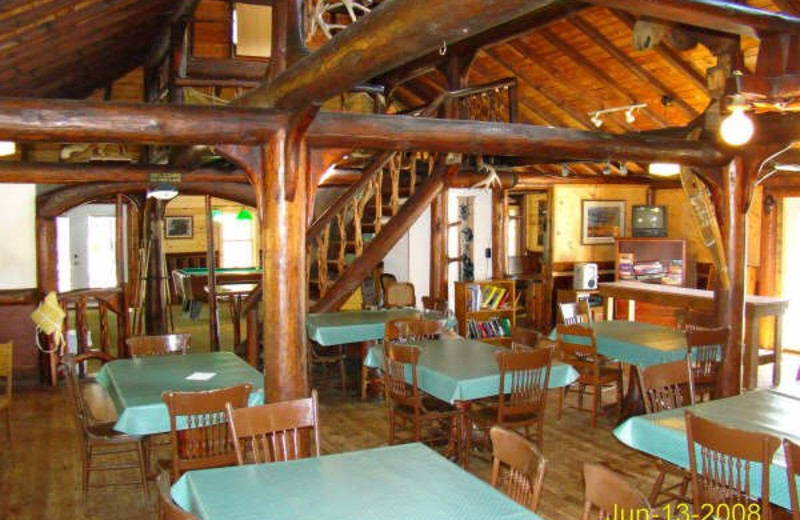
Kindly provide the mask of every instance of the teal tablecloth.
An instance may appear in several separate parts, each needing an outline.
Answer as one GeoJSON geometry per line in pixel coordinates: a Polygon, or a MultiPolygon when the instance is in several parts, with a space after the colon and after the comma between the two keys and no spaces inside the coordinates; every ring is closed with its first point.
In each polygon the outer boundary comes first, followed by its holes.
{"type": "Polygon", "coordinates": [[[540,520],[536,515],[422,444],[406,444],[285,462],[219,468],[186,472],[172,487],[172,496],[179,505],[206,520],[351,520],[355,519],[390,520],[540,520]]]}
{"type": "MultiPolygon", "coordinates": [[[[682,359],[686,356],[687,348],[683,332],[670,327],[647,323],[622,320],[612,320],[595,322],[590,325],[594,329],[598,350],[602,355],[631,364],[644,367],[682,359]]],[[[556,340],[556,332],[554,328],[549,335],[551,340],[556,340]]]]}
{"type": "MultiPolygon", "coordinates": [[[[444,401],[471,400],[497,395],[499,386],[499,369],[494,355],[495,351],[507,349],[470,339],[457,338],[422,342],[417,344],[422,351],[418,363],[418,384],[422,390],[444,401]]],[[[554,360],[551,369],[549,388],[563,387],[577,380],[578,374],[572,366],[554,360]]],[[[364,365],[373,368],[383,367],[383,349],[379,344],[370,348],[364,361],[364,365]]]]}
{"type": "MultiPolygon", "coordinates": [[[[800,396],[784,393],[780,390],[765,389],[750,392],[733,397],[700,403],[687,408],[702,417],[728,426],[746,430],[767,433],[800,443],[800,396]]],[[[620,441],[631,447],[688,469],[689,465],[688,447],[685,429],[684,408],[632,417],[615,429],[614,434],[620,441]]],[[[770,473],[770,501],[787,509],[790,505],[783,450],[779,448],[774,458],[770,473]]],[[[757,494],[761,494],[760,469],[751,470],[751,489],[757,494]]]]}
{"type": "Polygon", "coordinates": [[[254,386],[250,398],[250,405],[263,404],[263,375],[231,352],[215,352],[180,355],[160,356],[116,360],[104,365],[97,375],[97,381],[105,387],[115,404],[119,417],[114,429],[124,433],[144,435],[168,432],[170,428],[168,411],[161,399],[161,393],[168,390],[181,391],[200,391],[226,387],[248,382],[254,386]],[[208,381],[194,381],[184,379],[195,372],[212,372],[216,375],[208,381]]]}
{"type": "Polygon", "coordinates": [[[384,335],[384,327],[386,322],[393,319],[408,318],[424,314],[416,309],[408,308],[331,312],[309,314],[306,318],[308,338],[323,346],[337,345],[349,343],[382,339],[384,335]]]}

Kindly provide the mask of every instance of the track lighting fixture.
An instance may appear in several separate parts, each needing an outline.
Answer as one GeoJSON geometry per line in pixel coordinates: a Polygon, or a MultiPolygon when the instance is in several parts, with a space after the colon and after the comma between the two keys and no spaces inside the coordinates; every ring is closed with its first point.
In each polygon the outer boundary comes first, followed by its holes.
{"type": "Polygon", "coordinates": [[[612,113],[625,111],[625,115],[624,115],[626,122],[630,124],[634,122],[636,117],[635,112],[640,109],[644,108],[648,105],[645,103],[641,103],[637,104],[634,104],[598,110],[588,113],[591,122],[595,127],[600,128],[603,123],[601,116],[612,113]]]}

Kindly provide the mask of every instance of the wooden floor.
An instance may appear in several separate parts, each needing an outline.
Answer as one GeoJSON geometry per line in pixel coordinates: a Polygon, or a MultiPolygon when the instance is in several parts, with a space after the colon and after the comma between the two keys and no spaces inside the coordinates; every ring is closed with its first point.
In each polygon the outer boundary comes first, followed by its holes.
{"type": "MultiPolygon", "coordinates": [[[[77,431],[69,412],[64,384],[54,389],[42,386],[35,380],[17,380],[13,402],[13,440],[9,445],[0,432],[0,520],[70,519],[155,519],[154,487],[150,503],[144,504],[138,486],[92,489],[88,514],[84,514],[80,497],[80,463],[77,431]]],[[[561,421],[556,418],[556,395],[552,394],[550,400],[545,429],[544,452],[549,461],[539,513],[543,518],[551,520],[580,518],[583,492],[581,465],[587,461],[601,461],[628,474],[636,485],[646,493],[655,478],[654,464],[649,458],[622,445],[611,434],[615,419],[609,414],[599,418],[597,429],[590,429],[588,413],[566,408],[561,421]]],[[[338,388],[335,376],[328,378],[319,373],[312,384],[320,390],[322,443],[322,453],[336,453],[380,446],[386,443],[387,425],[385,404],[375,397],[361,403],[355,396],[355,389],[345,394],[338,388]]],[[[471,470],[478,478],[488,479],[489,463],[474,458],[471,470]]],[[[796,358],[788,361],[784,374],[793,376],[798,362],[796,358]]],[[[769,378],[766,370],[762,379],[769,378]]],[[[356,367],[351,366],[354,377],[356,367]]]]}

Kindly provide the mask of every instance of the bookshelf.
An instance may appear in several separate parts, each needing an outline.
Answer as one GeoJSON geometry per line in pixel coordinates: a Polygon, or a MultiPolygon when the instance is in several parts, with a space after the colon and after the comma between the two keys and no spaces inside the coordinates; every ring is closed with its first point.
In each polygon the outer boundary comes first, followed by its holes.
{"type": "Polygon", "coordinates": [[[516,323],[516,302],[517,298],[515,280],[486,280],[485,281],[455,282],[455,312],[458,323],[459,332],[462,336],[498,345],[511,346],[510,330],[516,323]]]}
{"type": "Polygon", "coordinates": [[[679,286],[686,286],[686,243],[684,239],[648,238],[616,238],[615,243],[615,280],[620,281],[634,281],[679,286]]]}

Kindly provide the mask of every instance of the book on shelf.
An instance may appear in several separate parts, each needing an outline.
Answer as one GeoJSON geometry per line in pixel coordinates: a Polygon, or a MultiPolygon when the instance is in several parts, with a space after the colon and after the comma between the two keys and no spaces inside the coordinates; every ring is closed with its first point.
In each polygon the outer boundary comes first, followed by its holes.
{"type": "Polygon", "coordinates": [[[496,317],[486,320],[468,320],[467,327],[468,338],[473,339],[479,339],[505,337],[510,335],[511,323],[509,319],[496,317]]]}
{"type": "Polygon", "coordinates": [[[490,302],[490,309],[498,309],[501,302],[506,296],[508,292],[504,287],[498,287],[496,292],[490,302]]]}

